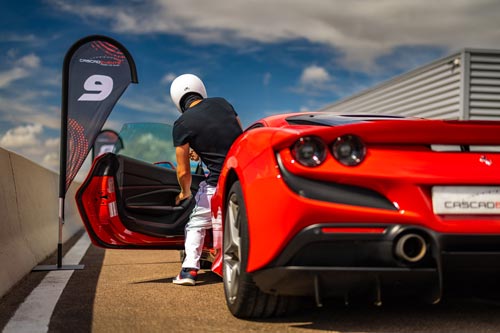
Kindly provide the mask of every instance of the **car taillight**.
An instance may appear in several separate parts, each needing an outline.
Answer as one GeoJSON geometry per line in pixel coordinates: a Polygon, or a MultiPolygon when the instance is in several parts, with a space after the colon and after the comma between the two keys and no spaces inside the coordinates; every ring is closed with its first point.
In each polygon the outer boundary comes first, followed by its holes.
{"type": "Polygon", "coordinates": [[[305,166],[312,167],[318,166],[323,163],[326,157],[326,146],[322,140],[316,137],[302,137],[293,145],[292,149],[292,153],[295,159],[301,164],[305,166]]]}
{"type": "Polygon", "coordinates": [[[347,166],[355,166],[361,163],[364,159],[366,155],[366,148],[364,144],[360,138],[354,135],[343,135],[345,136],[338,137],[332,146],[332,152],[335,158],[341,163],[347,166]]]}

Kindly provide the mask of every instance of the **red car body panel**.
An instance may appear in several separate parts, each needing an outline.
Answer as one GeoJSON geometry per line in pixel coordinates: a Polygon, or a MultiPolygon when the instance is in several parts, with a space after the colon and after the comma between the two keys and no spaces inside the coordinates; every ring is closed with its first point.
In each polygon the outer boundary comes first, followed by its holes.
{"type": "MultiPolygon", "coordinates": [[[[83,203],[79,206],[80,214],[89,223],[84,223],[93,244],[97,246],[111,248],[142,248],[146,247],[165,248],[179,248],[183,246],[184,242],[184,237],[180,236],[168,238],[151,236],[140,233],[134,233],[124,226],[117,212],[115,185],[113,177],[103,176],[94,176],[90,173],[85,183],[89,182],[84,192],[83,190],[79,200],[83,203]],[[99,199],[95,197],[95,193],[100,193],[99,199]]],[[[97,163],[101,156],[93,163],[97,163]]]]}
{"type": "Polygon", "coordinates": [[[439,233],[468,234],[500,234],[500,215],[447,216],[435,215],[432,210],[431,187],[435,185],[500,185],[500,155],[492,152],[498,162],[490,166],[479,162],[483,152],[474,153],[438,152],[430,150],[430,144],[453,145],[500,145],[500,126],[498,122],[471,122],[406,119],[361,122],[337,127],[322,126],[286,125],[287,115],[274,117],[267,120],[267,125],[280,128],[257,128],[247,132],[237,140],[228,155],[227,162],[219,182],[219,196],[214,199],[214,208],[225,202],[224,192],[228,187],[228,174],[235,173],[242,185],[249,223],[249,236],[251,240],[247,270],[251,272],[261,269],[277,257],[292,238],[300,231],[313,224],[347,224],[367,226],[366,233],[370,232],[372,224],[398,224],[420,226],[439,233]],[[294,192],[284,183],[276,158],[277,154],[281,158],[284,168],[294,175],[326,182],[353,185],[373,190],[385,196],[398,209],[391,210],[332,203],[305,198],[294,192]],[[367,157],[359,166],[351,167],[342,165],[329,154],[325,162],[316,168],[307,167],[295,162],[289,149],[300,137],[312,135],[322,138],[326,143],[332,143],[335,138],[348,134],[357,134],[367,146],[367,157]]]}
{"type": "MultiPolygon", "coordinates": [[[[187,221],[194,202],[186,200],[181,206],[161,211],[168,205],[167,200],[174,201],[178,188],[176,172],[150,163],[138,161],[124,157],[121,158],[121,171],[116,166],[119,159],[116,155],[111,153],[99,156],[94,161],[88,176],[76,194],[76,199],[79,211],[87,231],[93,243],[98,246],[107,248],[128,249],[145,249],[149,248],[166,249],[182,249],[184,245],[184,225],[187,221]],[[173,216],[172,221],[168,221],[168,216],[173,216]],[[129,163],[133,167],[126,167],[129,163]]],[[[193,191],[197,190],[197,184],[205,177],[193,175],[193,191]]],[[[206,239],[207,246],[212,243],[211,233],[206,239]]]]}

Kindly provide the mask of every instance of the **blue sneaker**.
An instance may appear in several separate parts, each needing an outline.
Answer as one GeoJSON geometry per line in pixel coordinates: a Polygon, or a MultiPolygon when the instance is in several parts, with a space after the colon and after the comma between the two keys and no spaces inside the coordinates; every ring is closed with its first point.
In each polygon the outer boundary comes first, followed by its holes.
{"type": "Polygon", "coordinates": [[[188,286],[193,286],[196,284],[197,274],[197,269],[191,268],[182,268],[179,274],[173,281],[174,284],[188,286]]]}

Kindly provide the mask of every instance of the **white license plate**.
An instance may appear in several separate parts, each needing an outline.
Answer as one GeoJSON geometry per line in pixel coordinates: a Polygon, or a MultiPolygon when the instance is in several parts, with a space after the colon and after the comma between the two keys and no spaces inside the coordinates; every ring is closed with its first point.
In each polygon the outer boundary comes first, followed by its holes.
{"type": "Polygon", "coordinates": [[[432,195],[433,209],[435,214],[500,214],[500,186],[434,186],[432,189],[432,195]]]}

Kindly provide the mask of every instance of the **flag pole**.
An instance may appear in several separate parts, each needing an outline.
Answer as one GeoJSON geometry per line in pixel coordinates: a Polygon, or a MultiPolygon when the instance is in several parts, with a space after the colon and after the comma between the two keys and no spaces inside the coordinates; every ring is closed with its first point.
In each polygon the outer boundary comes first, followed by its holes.
{"type": "Polygon", "coordinates": [[[57,258],[57,268],[60,269],[62,268],[62,243],[63,235],[64,215],[64,202],[65,202],[64,198],[59,198],[59,228],[58,237],[57,258]]]}
{"type": "Polygon", "coordinates": [[[67,187],[66,181],[67,159],[67,134],[68,112],[68,95],[69,67],[71,58],[77,47],[78,42],[72,46],[65,55],[63,66],[62,88],[61,101],[61,122],[60,145],[60,159],[59,182],[59,193],[58,226],[57,260],[56,265],[38,265],[31,270],[34,271],[72,270],[80,270],[84,268],[84,265],[62,265],[63,249],[63,230],[65,215],[65,198],[67,187]]]}

